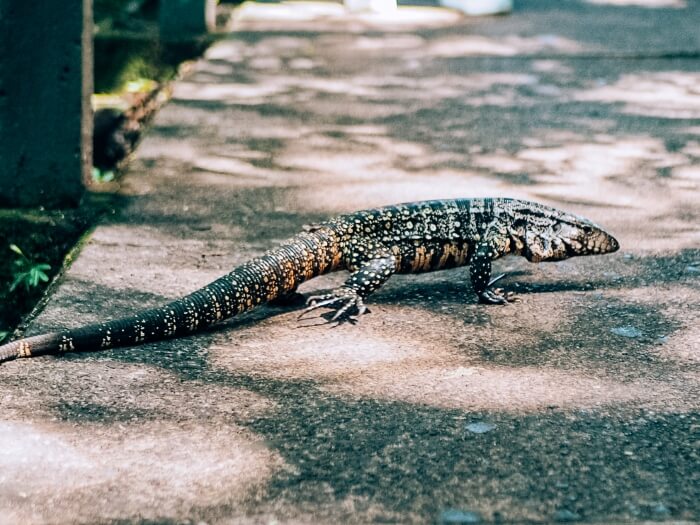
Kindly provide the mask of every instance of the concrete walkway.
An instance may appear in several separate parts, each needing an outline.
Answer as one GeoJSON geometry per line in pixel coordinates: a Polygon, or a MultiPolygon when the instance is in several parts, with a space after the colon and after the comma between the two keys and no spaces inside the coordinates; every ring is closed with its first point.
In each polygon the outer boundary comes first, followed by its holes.
{"type": "MultiPolygon", "coordinates": [[[[0,523],[402,523],[699,521],[700,517],[700,58],[700,3],[694,0],[520,1],[511,16],[472,20],[424,8],[403,9],[394,20],[339,16],[326,6],[300,6],[294,20],[280,20],[274,6],[246,7],[231,38],[214,45],[188,78],[174,85],[174,98],[158,116],[123,184],[124,208],[98,227],[31,328],[32,333],[121,315],[187,293],[294,234],[303,225],[340,212],[394,202],[456,196],[511,196],[537,200],[588,216],[614,232],[623,245],[619,253],[537,266],[517,258],[499,261],[495,269],[509,273],[504,286],[521,294],[522,302],[501,308],[476,305],[464,270],[395,278],[369,302],[372,312],[354,327],[300,326],[292,309],[264,308],[198,337],[109,352],[15,361],[0,367],[0,523]]],[[[311,282],[303,291],[327,288],[345,279],[341,274],[311,282]]]]}

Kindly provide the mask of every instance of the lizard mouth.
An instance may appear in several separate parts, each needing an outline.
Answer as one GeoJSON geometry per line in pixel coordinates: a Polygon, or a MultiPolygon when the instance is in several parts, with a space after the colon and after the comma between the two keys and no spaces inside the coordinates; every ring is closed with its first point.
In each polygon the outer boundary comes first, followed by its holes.
{"type": "Polygon", "coordinates": [[[600,230],[594,235],[595,239],[589,240],[589,247],[592,240],[593,244],[593,253],[598,253],[602,254],[616,252],[620,246],[618,241],[611,235],[606,232],[600,230]]]}

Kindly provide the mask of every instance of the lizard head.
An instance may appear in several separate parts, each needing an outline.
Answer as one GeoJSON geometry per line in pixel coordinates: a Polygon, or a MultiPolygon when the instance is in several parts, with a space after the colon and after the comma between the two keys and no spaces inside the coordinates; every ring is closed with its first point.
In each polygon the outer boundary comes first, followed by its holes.
{"type": "Polygon", "coordinates": [[[605,254],[614,252],[619,249],[619,243],[614,237],[592,222],[585,218],[540,205],[537,213],[531,213],[523,214],[516,238],[520,244],[517,251],[526,257],[530,262],[556,261],[576,256],[605,254]]]}

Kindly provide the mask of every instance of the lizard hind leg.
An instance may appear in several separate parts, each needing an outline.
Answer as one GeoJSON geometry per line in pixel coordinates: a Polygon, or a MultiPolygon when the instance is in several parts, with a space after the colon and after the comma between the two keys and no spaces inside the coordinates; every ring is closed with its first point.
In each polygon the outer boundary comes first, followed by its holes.
{"type": "Polygon", "coordinates": [[[386,248],[376,245],[363,245],[363,249],[354,252],[353,258],[358,257],[358,252],[363,255],[364,260],[358,264],[357,268],[343,285],[327,294],[312,296],[307,299],[307,308],[302,311],[300,318],[310,312],[320,308],[328,308],[335,309],[335,313],[330,317],[329,322],[354,320],[361,315],[369,312],[363,300],[383,285],[396,270],[396,259],[386,248]]]}

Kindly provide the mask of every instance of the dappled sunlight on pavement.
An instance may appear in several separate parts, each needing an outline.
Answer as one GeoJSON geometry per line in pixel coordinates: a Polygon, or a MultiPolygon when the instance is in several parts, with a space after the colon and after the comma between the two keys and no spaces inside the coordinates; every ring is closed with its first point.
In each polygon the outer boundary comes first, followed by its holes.
{"type": "Polygon", "coordinates": [[[584,0],[587,2],[593,4],[619,6],[635,6],[649,8],[684,8],[688,4],[683,0],[584,0]]]}
{"type": "MultiPolygon", "coordinates": [[[[473,326],[454,320],[454,313],[441,316],[405,307],[385,306],[373,308],[374,315],[364,320],[361,333],[353,326],[334,328],[317,324],[323,320],[298,322],[299,329],[291,331],[277,319],[220,336],[221,343],[210,346],[212,364],[232,372],[253,374],[278,380],[315,380],[320,389],[338,395],[359,396],[470,411],[490,410],[519,413],[552,409],[606,407],[621,403],[655,409],[694,410],[695,402],[684,397],[685,382],[676,386],[671,378],[622,378],[617,370],[600,370],[596,356],[589,362],[566,361],[567,350],[548,340],[548,333],[571,329],[571,321],[550,313],[548,328],[541,323],[535,333],[517,327],[523,318],[506,311],[496,327],[473,326]],[[492,352],[521,353],[520,360],[525,359],[530,348],[539,354],[532,363],[514,367],[499,363],[489,364],[482,353],[490,338],[501,338],[492,352]],[[439,343],[421,336],[424,324],[441,326],[449,332],[439,343]],[[386,337],[387,325],[401,326],[401,335],[386,337]],[[502,334],[509,331],[517,331],[518,338],[503,339],[502,334]],[[271,344],[278,348],[274,353],[267,352],[271,344]]],[[[580,359],[585,359],[585,341],[581,341],[580,359]]],[[[562,297],[547,301],[552,305],[564,302],[562,297]]],[[[536,299],[527,299],[525,303],[537,308],[536,299]]],[[[610,351],[625,351],[624,347],[611,346],[610,351]]],[[[683,374],[676,370],[675,380],[683,374]]],[[[611,323],[607,332],[616,325],[611,323]]]]}
{"type": "MultiPolygon", "coordinates": [[[[519,257],[495,261],[494,274],[506,273],[498,285],[519,295],[520,302],[494,308],[477,304],[465,269],[393,278],[367,301],[371,312],[354,325],[329,326],[319,317],[298,320],[298,307],[264,307],[196,336],[122,350],[11,362],[0,367],[3,420],[0,425],[0,515],[15,524],[126,521],[233,523],[438,523],[452,516],[476,516],[484,522],[619,521],[698,520],[696,435],[700,408],[700,250],[700,145],[697,2],[626,0],[520,1],[510,16],[469,19],[445,9],[400,8],[395,15],[345,14],[340,3],[247,4],[239,14],[235,33],[213,45],[173,88],[173,98],[155,118],[121,186],[124,207],[96,228],[31,326],[30,333],[121,316],[187,294],[330,215],[384,204],[436,198],[506,196],[539,201],[589,218],[612,232],[622,245],[616,254],[534,265],[519,257]]],[[[347,276],[335,273],[304,284],[299,291],[308,295],[338,286],[347,276]]]]}
{"type": "Polygon", "coordinates": [[[525,38],[516,36],[509,36],[497,39],[480,36],[455,36],[435,40],[428,43],[427,48],[416,53],[424,60],[431,57],[440,58],[475,56],[510,56],[542,52],[561,53],[571,53],[583,51],[582,47],[576,42],[560,36],[548,34],[525,38]]]}
{"type": "Polygon", "coordinates": [[[227,420],[233,414],[242,419],[266,412],[275,405],[249,391],[203,383],[191,384],[187,391],[173,391],[171,385],[181,382],[176,375],[140,364],[117,367],[115,362],[93,363],[65,362],[59,396],[46,384],[39,367],[20,370],[0,385],[4,417],[11,421],[0,422],[0,484],[5,486],[0,502],[5,523],[47,523],[66,522],[64,516],[71,516],[70,522],[93,522],[96,516],[118,516],[122,519],[160,519],[189,512],[204,498],[213,503],[241,502],[267,483],[273,471],[283,466],[279,457],[242,426],[231,425],[227,420]],[[38,387],[33,396],[15,396],[12,386],[31,379],[38,387]],[[11,422],[30,409],[45,416],[42,422],[11,422]],[[46,505],[23,505],[19,502],[45,501],[46,505]],[[120,409],[114,403],[121,398],[120,409]],[[206,428],[199,422],[208,421],[206,428]]]}
{"type": "Polygon", "coordinates": [[[70,513],[73,522],[92,522],[95,515],[109,516],[118,515],[122,519],[155,519],[187,513],[204,498],[211,503],[243,502],[255,490],[268,482],[273,469],[281,467],[280,460],[249,436],[239,435],[230,427],[216,431],[183,427],[177,424],[160,422],[123,425],[83,424],[79,430],[55,424],[36,426],[17,423],[0,423],[0,441],[10,440],[13,435],[22,433],[22,441],[15,440],[0,453],[1,476],[15,480],[14,490],[4,492],[0,502],[5,510],[9,503],[13,510],[3,511],[3,521],[20,523],[56,523],[56,517],[70,513]],[[20,505],[11,505],[13,501],[33,501],[46,499],[46,506],[27,507],[20,505]]]}
{"type": "Polygon", "coordinates": [[[575,95],[576,100],[615,103],[624,103],[622,111],[626,113],[664,118],[695,119],[700,119],[700,73],[695,73],[679,71],[667,71],[625,75],[611,85],[603,85],[587,89],[575,95]]]}
{"type": "Polygon", "coordinates": [[[308,25],[309,29],[315,29],[314,24],[323,23],[325,31],[356,31],[376,28],[384,30],[398,29],[407,30],[448,25],[457,22],[460,18],[459,14],[450,10],[416,6],[405,6],[386,12],[361,12],[351,13],[341,4],[332,2],[296,1],[285,1],[277,3],[264,3],[246,2],[238,12],[234,28],[238,28],[252,22],[253,24],[263,22],[268,30],[287,27],[293,22],[298,30],[308,25]]]}

